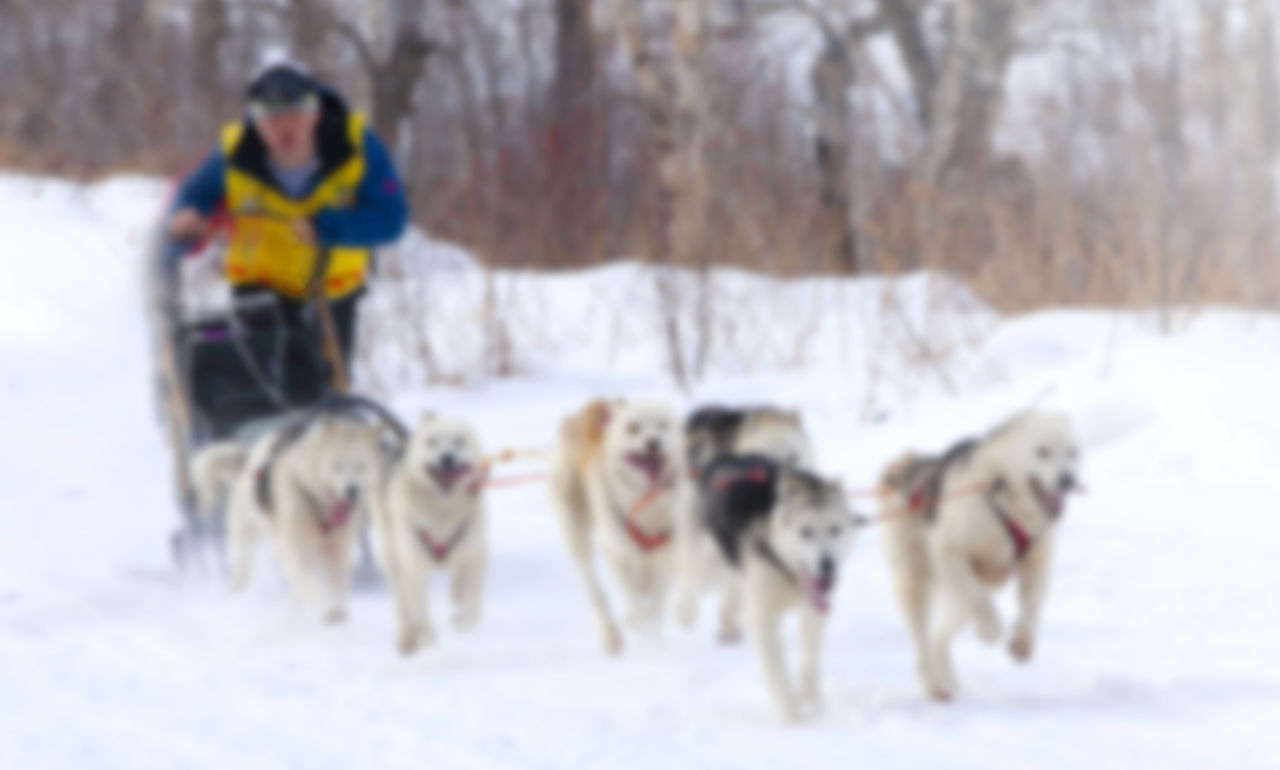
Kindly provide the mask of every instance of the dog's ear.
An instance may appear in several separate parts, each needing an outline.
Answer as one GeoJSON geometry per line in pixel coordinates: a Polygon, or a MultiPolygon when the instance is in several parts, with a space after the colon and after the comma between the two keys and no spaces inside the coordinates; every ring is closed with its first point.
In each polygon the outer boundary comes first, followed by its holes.
{"type": "Polygon", "coordinates": [[[848,500],[843,481],[839,479],[830,479],[826,485],[826,492],[830,498],[842,504],[848,500]]]}
{"type": "Polygon", "coordinates": [[[802,413],[796,409],[787,409],[784,413],[787,419],[797,428],[803,428],[804,422],[802,413]]]}
{"type": "Polygon", "coordinates": [[[609,401],[603,400],[594,401],[587,405],[582,414],[579,431],[589,445],[596,446],[602,443],[606,429],[613,416],[614,407],[609,401]]]}

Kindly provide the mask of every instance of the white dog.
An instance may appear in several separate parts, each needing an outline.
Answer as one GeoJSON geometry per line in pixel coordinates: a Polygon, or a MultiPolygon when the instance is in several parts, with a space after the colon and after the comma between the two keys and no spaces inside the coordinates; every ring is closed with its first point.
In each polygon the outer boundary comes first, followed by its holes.
{"type": "Polygon", "coordinates": [[[422,419],[399,457],[390,464],[384,488],[374,501],[374,546],[394,593],[398,622],[398,648],[405,656],[436,641],[427,606],[429,578],[437,571],[451,574],[451,592],[455,607],[453,625],[460,630],[472,627],[480,619],[487,559],[487,519],[483,496],[486,468],[480,444],[473,430],[462,421],[439,418],[429,414],[422,419]]]}
{"type": "Polygon", "coordinates": [[[347,593],[354,554],[358,545],[364,508],[377,482],[381,460],[378,430],[358,421],[340,416],[323,416],[294,427],[268,432],[248,449],[232,443],[213,444],[203,450],[193,459],[193,476],[203,511],[211,511],[219,489],[229,484],[227,511],[228,544],[232,556],[231,583],[234,591],[242,591],[248,583],[255,544],[264,536],[271,536],[296,599],[304,606],[314,606],[318,596],[314,571],[323,571],[329,590],[325,618],[334,623],[345,619],[347,593]]]}
{"type": "Polygon", "coordinates": [[[628,623],[634,628],[656,629],[660,624],[675,565],[671,546],[675,492],[686,479],[679,453],[680,437],[678,420],[669,408],[653,404],[596,401],[564,421],[551,471],[550,498],[575,563],[586,586],[602,645],[607,654],[619,653],[623,637],[611,613],[594,567],[594,549],[598,546],[610,565],[629,602],[628,623]]]}
{"type": "Polygon", "coordinates": [[[916,648],[918,674],[927,693],[937,700],[950,700],[958,688],[950,653],[951,639],[971,621],[983,642],[997,643],[1005,633],[991,594],[1012,578],[1018,581],[1019,610],[1009,642],[1009,652],[1018,662],[1029,660],[1035,647],[1037,624],[1046,597],[1053,546],[1053,529],[1064,509],[1065,498],[1077,485],[1079,448],[1066,415],[1031,412],[1013,418],[984,438],[961,442],[940,457],[922,457],[910,454],[893,463],[882,476],[881,505],[887,520],[882,530],[886,554],[894,576],[896,592],[916,648]]]}
{"type": "Polygon", "coordinates": [[[725,456],[712,461],[700,477],[706,506],[706,525],[729,564],[733,565],[746,605],[748,622],[767,684],[783,721],[794,722],[803,717],[802,706],[821,707],[819,660],[827,615],[840,564],[849,553],[858,524],[839,485],[760,455],[725,456]],[[792,610],[799,610],[802,644],[799,686],[794,686],[785,669],[780,630],[784,615],[792,610]]]}
{"type": "MultiPolygon", "coordinates": [[[[740,408],[705,407],[689,416],[684,426],[687,460],[694,480],[713,460],[732,455],[761,454],[783,464],[803,468],[812,467],[815,454],[799,413],[768,407],[740,408]]],[[[706,500],[699,483],[683,484],[677,507],[677,541],[680,565],[680,587],[676,604],[677,619],[687,628],[695,624],[700,600],[707,591],[718,590],[721,597],[718,637],[723,643],[733,643],[741,638],[741,617],[742,600],[739,581],[708,531],[705,520],[706,500]]]]}

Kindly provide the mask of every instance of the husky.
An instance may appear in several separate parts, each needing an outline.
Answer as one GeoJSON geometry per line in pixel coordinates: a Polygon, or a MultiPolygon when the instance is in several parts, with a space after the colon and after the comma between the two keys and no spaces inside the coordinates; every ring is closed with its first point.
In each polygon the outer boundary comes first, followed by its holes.
{"type": "Polygon", "coordinates": [[[333,624],[345,620],[347,591],[365,508],[377,483],[382,457],[378,430],[356,420],[335,415],[327,415],[268,432],[248,447],[230,442],[214,443],[195,455],[192,471],[201,510],[212,512],[221,488],[229,489],[227,500],[228,547],[231,553],[231,586],[234,592],[243,592],[249,581],[254,550],[259,540],[270,535],[299,605],[315,606],[318,596],[314,572],[318,568],[323,571],[329,590],[324,619],[333,624]]]}
{"type": "Polygon", "coordinates": [[[563,422],[550,473],[549,493],[552,507],[563,531],[569,551],[585,585],[603,650],[612,656],[621,652],[623,637],[609,607],[594,565],[594,549],[599,547],[624,592],[628,606],[628,625],[634,630],[660,630],[666,597],[673,580],[673,507],[679,487],[686,481],[680,449],[679,421],[670,409],[658,404],[614,400],[593,402],[563,422]]]}
{"type": "Polygon", "coordinates": [[[796,722],[806,715],[802,708],[821,709],[819,662],[824,630],[840,565],[850,551],[860,519],[851,511],[841,485],[760,455],[736,455],[714,459],[704,471],[700,482],[706,502],[706,526],[727,563],[732,566],[745,602],[749,633],[756,647],[766,683],[784,722],[796,722]],[[790,610],[799,610],[802,645],[798,687],[793,684],[785,669],[781,638],[781,621],[790,610]]]}
{"type": "Polygon", "coordinates": [[[398,624],[397,650],[407,656],[436,641],[427,606],[429,578],[436,572],[449,572],[454,606],[453,625],[460,631],[473,627],[480,619],[488,554],[486,509],[482,495],[488,469],[477,435],[466,423],[429,414],[422,418],[400,455],[390,463],[385,481],[372,506],[374,550],[393,590],[398,624]]]}
{"type": "Polygon", "coordinates": [[[1018,583],[1018,611],[1008,643],[1008,651],[1017,662],[1028,662],[1035,648],[1038,621],[1046,599],[1055,525],[1062,516],[1067,495],[1077,488],[1080,453],[1069,418],[1059,413],[1029,412],[1016,416],[983,438],[961,441],[940,456],[905,455],[887,467],[881,478],[882,536],[898,599],[915,647],[918,675],[927,695],[939,701],[951,700],[958,688],[949,648],[954,636],[972,621],[979,639],[989,644],[999,643],[1005,632],[991,595],[1013,578],[1018,583]]]}
{"type": "MultiPolygon", "coordinates": [[[[727,455],[760,454],[786,465],[812,467],[814,452],[799,413],[768,407],[740,408],[706,407],[691,414],[685,424],[687,462],[694,480],[712,461],[727,455]]],[[[699,483],[683,485],[677,508],[678,544],[680,567],[680,588],[676,608],[677,619],[686,628],[694,626],[701,597],[710,590],[719,590],[721,598],[718,638],[727,645],[741,639],[741,600],[739,584],[706,527],[704,520],[705,500],[699,483]]]]}

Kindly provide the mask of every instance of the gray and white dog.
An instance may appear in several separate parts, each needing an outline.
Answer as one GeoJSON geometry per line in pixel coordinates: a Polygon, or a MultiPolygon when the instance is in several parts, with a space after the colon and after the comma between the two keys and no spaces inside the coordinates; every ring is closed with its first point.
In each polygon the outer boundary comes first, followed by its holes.
{"type": "Polygon", "coordinates": [[[324,615],[332,623],[345,619],[347,592],[364,516],[380,475],[381,455],[379,430],[357,420],[332,414],[296,426],[269,431],[249,447],[229,442],[211,444],[193,458],[192,474],[203,511],[212,511],[220,488],[228,488],[227,518],[228,544],[231,554],[231,586],[237,592],[247,587],[255,545],[266,536],[273,539],[283,568],[299,603],[308,607],[318,602],[317,570],[329,586],[324,615]]]}
{"type": "Polygon", "coordinates": [[[735,455],[715,459],[705,469],[700,482],[706,506],[705,526],[717,545],[745,601],[748,624],[767,685],[783,721],[794,722],[805,716],[804,708],[821,708],[819,665],[823,635],[840,566],[850,550],[859,521],[851,511],[841,485],[776,462],[762,455],[735,455]],[[802,646],[798,687],[787,675],[782,649],[781,626],[784,615],[793,610],[799,611],[802,646]]]}
{"type": "Polygon", "coordinates": [[[1005,635],[991,595],[1011,579],[1018,582],[1018,612],[1007,647],[1014,660],[1025,662],[1033,655],[1040,615],[1046,598],[1056,525],[1063,513],[1066,496],[1076,488],[1080,453],[1069,418],[1057,413],[1030,412],[1016,416],[984,437],[958,443],[940,456],[921,456],[910,452],[890,465],[882,474],[880,498],[885,523],[882,529],[884,549],[893,574],[896,596],[906,619],[916,651],[918,675],[927,694],[936,700],[950,700],[957,687],[950,651],[952,637],[972,622],[981,641],[995,644],[1005,635]]]}

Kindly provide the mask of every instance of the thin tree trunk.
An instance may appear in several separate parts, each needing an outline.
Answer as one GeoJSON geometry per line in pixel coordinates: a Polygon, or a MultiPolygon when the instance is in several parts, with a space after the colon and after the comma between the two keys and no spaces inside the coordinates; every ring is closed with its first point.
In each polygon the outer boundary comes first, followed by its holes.
{"type": "Polygon", "coordinates": [[[672,200],[671,239],[674,260],[677,265],[694,267],[697,274],[697,287],[693,376],[701,379],[709,359],[712,333],[713,297],[710,272],[711,262],[707,249],[705,225],[709,211],[709,184],[706,157],[706,143],[711,111],[705,56],[710,18],[710,0],[676,0],[673,49],[675,144],[663,170],[672,200]]]}
{"type": "Polygon", "coordinates": [[[556,0],[555,11],[556,24],[555,53],[556,64],[553,85],[553,110],[561,118],[575,114],[584,97],[590,93],[594,85],[596,69],[596,55],[592,13],[593,0],[556,0]]]}
{"type": "Polygon", "coordinates": [[[220,92],[221,78],[222,45],[230,31],[225,0],[197,0],[193,13],[191,33],[193,42],[193,60],[196,84],[203,94],[212,95],[220,92]]]}
{"type": "Polygon", "coordinates": [[[880,0],[879,5],[881,15],[890,30],[911,80],[917,116],[921,129],[927,134],[931,129],[933,121],[934,95],[937,85],[938,76],[936,64],[925,39],[921,15],[923,5],[915,0],[880,0]]]}
{"type": "Polygon", "coordinates": [[[1003,102],[1004,77],[1013,54],[1018,0],[957,0],[953,8],[953,34],[933,101],[931,130],[924,160],[923,179],[934,190],[953,186],[983,171],[989,161],[992,134],[1003,102]]]}
{"type": "Polygon", "coordinates": [[[845,41],[828,36],[811,72],[811,82],[816,101],[817,122],[815,140],[815,158],[821,180],[821,198],[829,218],[837,227],[836,257],[840,267],[851,273],[858,273],[863,268],[859,261],[856,211],[854,207],[852,164],[852,128],[850,119],[848,94],[853,84],[853,68],[850,49],[845,41]]]}

